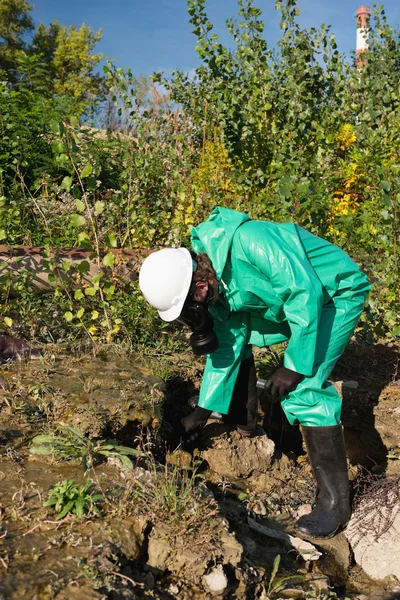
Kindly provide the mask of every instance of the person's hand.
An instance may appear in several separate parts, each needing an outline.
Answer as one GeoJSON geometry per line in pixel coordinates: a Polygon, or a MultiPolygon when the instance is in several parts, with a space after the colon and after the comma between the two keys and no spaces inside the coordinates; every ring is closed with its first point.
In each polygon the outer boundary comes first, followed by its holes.
{"type": "Polygon", "coordinates": [[[266,383],[265,388],[270,391],[270,392],[273,397],[282,396],[294,390],[300,382],[304,377],[304,375],[292,370],[286,368],[282,366],[273,373],[266,383]]]}
{"type": "Polygon", "coordinates": [[[194,441],[198,436],[200,432],[206,424],[209,417],[212,411],[207,409],[202,408],[197,406],[194,411],[187,416],[182,419],[181,422],[184,428],[185,432],[185,441],[194,441]]]}

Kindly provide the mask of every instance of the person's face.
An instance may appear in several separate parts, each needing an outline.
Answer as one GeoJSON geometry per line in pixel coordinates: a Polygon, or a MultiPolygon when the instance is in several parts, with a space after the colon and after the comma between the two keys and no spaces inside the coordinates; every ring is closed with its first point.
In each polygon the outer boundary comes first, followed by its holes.
{"type": "Polygon", "coordinates": [[[213,290],[213,300],[212,305],[214,305],[218,297],[218,282],[214,279],[210,281],[200,281],[196,282],[195,287],[195,292],[193,297],[196,302],[203,303],[206,299],[208,291],[211,287],[213,290]]]}

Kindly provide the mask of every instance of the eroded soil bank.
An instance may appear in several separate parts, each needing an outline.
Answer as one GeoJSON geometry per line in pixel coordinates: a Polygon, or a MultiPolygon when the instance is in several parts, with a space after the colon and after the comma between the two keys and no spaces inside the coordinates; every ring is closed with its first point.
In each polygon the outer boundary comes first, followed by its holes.
{"type": "MultiPolygon", "coordinates": [[[[117,354],[109,349],[95,356],[81,352],[77,355],[47,347],[39,360],[0,366],[0,599],[53,599],[214,598],[351,598],[400,599],[394,579],[372,580],[355,564],[344,533],[327,542],[312,541],[320,558],[293,549],[287,541],[265,534],[265,529],[292,534],[297,513],[311,503],[315,488],[299,430],[286,424],[278,406],[265,395],[260,397],[261,410],[260,423],[268,435],[249,440],[219,421],[210,422],[198,443],[189,448],[180,445],[179,419],[190,410],[186,402],[199,386],[202,367],[189,356],[151,357],[117,354]],[[78,487],[89,478],[92,482],[91,495],[101,494],[101,500],[85,505],[83,517],[68,513],[58,521],[54,507],[44,505],[55,485],[72,479],[78,487]],[[62,438],[58,450],[44,456],[34,436],[51,432],[62,438]],[[120,448],[137,449],[137,455],[129,454],[131,465],[120,448]]],[[[335,379],[343,397],[343,414],[350,472],[355,490],[361,492],[366,469],[376,477],[386,472],[393,476],[400,473],[400,385],[397,377],[398,348],[381,344],[362,352],[351,349],[336,368],[335,379]]],[[[267,375],[270,362],[259,356],[259,376],[267,375]]]]}

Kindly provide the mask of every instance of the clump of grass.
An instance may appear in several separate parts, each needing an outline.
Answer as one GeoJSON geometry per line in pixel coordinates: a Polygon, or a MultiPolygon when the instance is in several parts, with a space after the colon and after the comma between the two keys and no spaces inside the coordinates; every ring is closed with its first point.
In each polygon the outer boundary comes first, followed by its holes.
{"type": "Polygon", "coordinates": [[[31,454],[43,456],[51,456],[56,460],[81,460],[82,466],[85,473],[96,464],[105,458],[113,458],[119,461],[121,465],[131,470],[133,469],[133,464],[129,456],[140,456],[141,452],[139,450],[124,446],[119,445],[116,440],[100,440],[94,441],[86,437],[76,430],[71,426],[62,426],[58,435],[52,433],[35,436],[32,440],[31,454]]]}
{"type": "Polygon", "coordinates": [[[166,523],[174,528],[174,535],[181,535],[183,530],[187,533],[192,533],[199,530],[205,522],[209,522],[210,518],[218,512],[217,504],[203,482],[203,476],[199,471],[200,464],[196,464],[193,468],[180,468],[175,465],[157,465],[153,458],[150,458],[148,476],[144,481],[133,477],[129,491],[128,498],[136,507],[151,515],[154,520],[166,523]]]}

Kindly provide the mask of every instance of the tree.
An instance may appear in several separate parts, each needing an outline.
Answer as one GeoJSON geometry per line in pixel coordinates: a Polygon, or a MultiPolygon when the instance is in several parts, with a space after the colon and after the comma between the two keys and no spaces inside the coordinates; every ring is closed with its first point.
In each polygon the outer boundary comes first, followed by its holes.
{"type": "Polygon", "coordinates": [[[29,54],[34,55],[41,55],[43,62],[48,66],[48,73],[53,80],[55,77],[54,57],[58,44],[58,37],[61,27],[61,26],[56,18],[47,28],[41,23],[37,28],[31,43],[29,46],[29,54]]]}
{"type": "Polygon", "coordinates": [[[0,71],[6,72],[10,80],[15,81],[16,77],[16,55],[26,47],[25,36],[35,28],[29,11],[34,7],[25,0],[0,0],[0,71]]]}
{"type": "Polygon", "coordinates": [[[60,27],[56,39],[57,45],[54,52],[53,64],[55,76],[54,91],[60,95],[65,95],[73,99],[77,106],[94,101],[102,92],[102,77],[93,71],[102,59],[102,54],[93,54],[92,51],[101,38],[101,29],[96,34],[91,27],[83,23],[79,29],[74,25],[60,27]]]}

